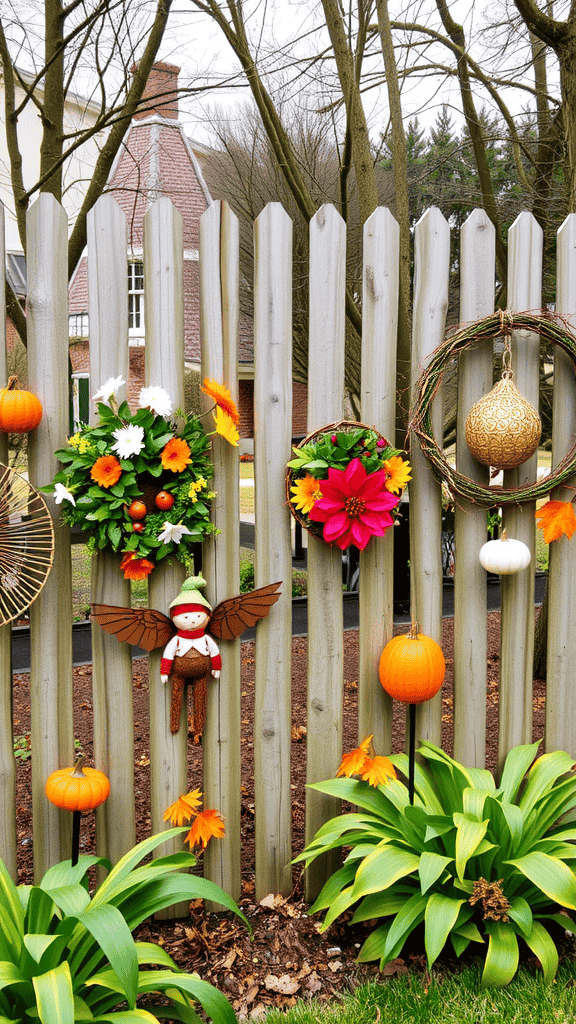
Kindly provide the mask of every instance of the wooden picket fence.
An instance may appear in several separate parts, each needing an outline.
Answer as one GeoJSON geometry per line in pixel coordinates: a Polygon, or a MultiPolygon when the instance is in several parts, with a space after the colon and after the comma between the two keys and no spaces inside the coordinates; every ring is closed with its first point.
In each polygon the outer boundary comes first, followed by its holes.
{"type": "MultiPolygon", "coordinates": [[[[290,777],[291,701],[291,533],[283,475],[291,446],[291,282],[292,224],[280,204],[269,204],[254,225],[255,584],[285,580],[282,598],[256,630],[254,734],[256,896],[291,890],[290,777]]],[[[49,773],[73,760],[70,535],[49,498],[57,526],[54,569],[31,611],[31,724],[34,862],[36,877],[69,852],[69,818],[46,801],[43,785],[49,773]]],[[[67,223],[65,211],[46,193],[29,210],[28,307],[29,384],[44,404],[45,418],[29,440],[29,477],[37,487],[49,482],[58,468],[53,452],[64,443],[68,430],[67,223]]],[[[308,626],[307,781],[334,776],[342,755],[343,634],[341,553],[310,537],[308,547],[308,626]]],[[[135,841],[132,670],[129,648],[93,627],[94,763],[111,777],[111,797],[97,811],[97,852],[116,861],[135,841]]],[[[486,575],[477,558],[486,536],[486,512],[459,501],[456,508],[454,755],[468,765],[484,766],[486,727],[486,575]]],[[[309,429],[343,417],[346,228],[335,208],[325,205],[310,224],[309,429]]],[[[394,437],[399,228],[389,211],[380,207],[364,226],[362,418],[388,437],[394,437]]],[[[240,643],[222,644],[223,667],[219,684],[211,685],[203,745],[205,798],[226,820],[226,838],[207,847],[204,871],[237,898],[240,892],[240,643]]],[[[145,215],[146,384],[164,386],[178,407],[184,400],[182,221],[167,199],[160,199],[145,215]]],[[[90,214],[88,237],[89,311],[92,391],[111,376],[128,376],[128,344],[125,217],[110,197],[103,197],[90,214]]],[[[202,374],[227,383],[237,395],[238,222],[226,204],[214,203],[202,217],[200,238],[202,374]]],[[[372,733],[377,752],[390,752],[393,706],[377,680],[378,659],[393,630],[392,532],[371,542],[360,558],[359,737],[372,733]]],[[[576,751],[576,717],[572,712],[572,670],[576,660],[576,631],[570,622],[576,584],[576,543],[561,539],[550,553],[546,747],[576,751]]],[[[530,571],[502,580],[502,633],[499,742],[500,760],[511,746],[531,740],[534,576],[530,571]]],[[[410,499],[412,613],[424,633],[442,640],[441,488],[415,444],[410,499]]],[[[434,207],[416,224],[412,372],[415,378],[444,336],[450,263],[450,228],[434,207]]],[[[208,598],[213,604],[239,590],[239,452],[215,440],[215,522],[221,533],[204,545],[203,564],[208,598]]],[[[186,729],[173,736],[169,728],[169,689],[160,682],[158,651],[149,657],[151,815],[153,832],[164,828],[164,809],[186,790],[186,729]]],[[[460,322],[475,320],[492,312],[494,300],[494,231],[483,211],[473,211],[461,230],[460,322]]],[[[0,775],[1,853],[12,875],[16,876],[16,820],[11,699],[10,627],[3,627],[0,642],[0,775]]],[[[517,311],[539,309],[541,302],[542,234],[532,215],[523,212],[510,229],[509,307],[517,311]]],[[[558,462],[572,444],[576,412],[573,366],[560,352],[555,361],[553,462],[558,462]]],[[[493,353],[488,343],[460,356],[458,435],[470,405],[491,388],[493,353]]],[[[576,318],[576,219],[572,214],[559,231],[557,309],[576,318]]],[[[102,553],[93,558],[92,601],[121,605],[129,603],[129,584],[122,579],[117,558],[102,553]]],[[[534,405],[538,394],[538,344],[516,334],[511,342],[517,386],[534,405]]],[[[181,565],[157,568],[149,579],[149,605],[166,611],[184,576],[181,565]]],[[[529,504],[503,512],[508,532],[535,549],[534,507],[529,504]]],[[[339,809],[334,799],[308,790],[306,805],[306,838],[339,809]]],[[[441,743],[441,695],[417,709],[417,736],[441,743]]],[[[307,894],[312,898],[332,867],[328,858],[308,873],[307,894]]],[[[507,477],[507,486],[536,478],[535,457],[507,477]]],[[[457,467],[469,475],[476,472],[464,444],[457,447],[457,467]]],[[[441,394],[433,409],[437,437],[443,420],[441,394]]],[[[0,379],[5,378],[5,351],[0,347],[0,379]]]]}

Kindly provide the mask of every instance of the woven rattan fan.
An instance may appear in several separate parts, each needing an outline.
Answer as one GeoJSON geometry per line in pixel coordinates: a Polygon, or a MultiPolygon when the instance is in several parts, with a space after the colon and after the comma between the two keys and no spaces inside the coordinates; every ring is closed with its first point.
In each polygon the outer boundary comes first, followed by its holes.
{"type": "Polygon", "coordinates": [[[52,566],[54,547],[54,535],[52,519],[43,498],[28,481],[8,467],[0,464],[0,625],[4,625],[20,616],[36,598],[42,589],[52,566]]]}

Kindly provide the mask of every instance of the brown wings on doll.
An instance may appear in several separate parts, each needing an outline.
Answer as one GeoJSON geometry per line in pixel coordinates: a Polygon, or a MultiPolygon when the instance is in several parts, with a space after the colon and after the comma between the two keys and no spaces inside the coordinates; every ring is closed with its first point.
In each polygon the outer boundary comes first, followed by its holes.
{"type": "Polygon", "coordinates": [[[91,603],[92,612],[90,618],[98,622],[105,631],[116,636],[119,641],[138,646],[150,652],[158,647],[165,646],[177,631],[171,619],[162,613],[154,609],[140,608],[135,609],[109,605],[91,603]]]}
{"type": "Polygon", "coordinates": [[[212,613],[208,629],[211,635],[218,639],[230,640],[241,636],[244,631],[254,625],[258,620],[267,617],[270,609],[277,601],[280,595],[279,589],[281,581],[238,596],[224,600],[217,605],[212,613]]]}
{"type": "MultiPolygon", "coordinates": [[[[138,646],[148,651],[165,646],[177,630],[169,617],[154,609],[140,608],[136,609],[93,603],[91,617],[107,632],[115,636],[119,641],[138,646]]],[[[280,596],[278,589],[282,583],[276,583],[220,602],[213,611],[207,631],[216,638],[228,640],[237,638],[248,628],[267,615],[280,596]]]]}

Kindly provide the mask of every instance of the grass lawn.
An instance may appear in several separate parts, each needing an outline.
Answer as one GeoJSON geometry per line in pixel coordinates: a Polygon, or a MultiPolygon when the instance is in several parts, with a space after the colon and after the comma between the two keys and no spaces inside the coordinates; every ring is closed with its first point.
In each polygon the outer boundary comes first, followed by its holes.
{"type": "Polygon", "coordinates": [[[273,1011],[264,1018],[266,1024],[382,1024],[533,1024],[573,1024],[576,1019],[576,963],[566,962],[560,966],[555,982],[544,985],[540,972],[536,969],[521,968],[508,987],[500,989],[481,989],[481,967],[468,967],[452,975],[408,974],[362,986],[342,1000],[326,1003],[300,1002],[287,1012],[273,1011]]]}

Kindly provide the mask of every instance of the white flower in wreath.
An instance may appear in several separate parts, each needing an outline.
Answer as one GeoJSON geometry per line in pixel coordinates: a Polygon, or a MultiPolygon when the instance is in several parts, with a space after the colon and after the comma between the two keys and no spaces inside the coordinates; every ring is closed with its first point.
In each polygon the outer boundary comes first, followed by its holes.
{"type": "Polygon", "coordinates": [[[122,386],[126,383],[122,376],[109,378],[96,393],[93,397],[93,401],[102,403],[109,405],[110,400],[122,386]]]}
{"type": "Polygon", "coordinates": [[[120,458],[128,459],[130,456],[139,454],[144,446],[144,429],[139,425],[131,424],[113,431],[113,436],[116,440],[116,444],[112,445],[112,450],[117,452],[120,458]]]}
{"type": "Polygon", "coordinates": [[[158,539],[161,542],[166,544],[172,541],[176,544],[180,543],[183,535],[192,533],[187,527],[180,524],[175,525],[165,521],[163,525],[163,531],[159,534],[158,539]]]}
{"type": "Polygon", "coordinates": [[[55,483],[54,488],[54,498],[56,504],[60,504],[63,500],[70,501],[75,506],[76,504],[75,499],[71,491],[61,483],[55,483]]]}
{"type": "Polygon", "coordinates": [[[147,408],[156,415],[166,418],[171,414],[173,406],[171,397],[166,390],[158,386],[149,386],[141,389],[139,395],[139,406],[142,408],[147,408]]]}

